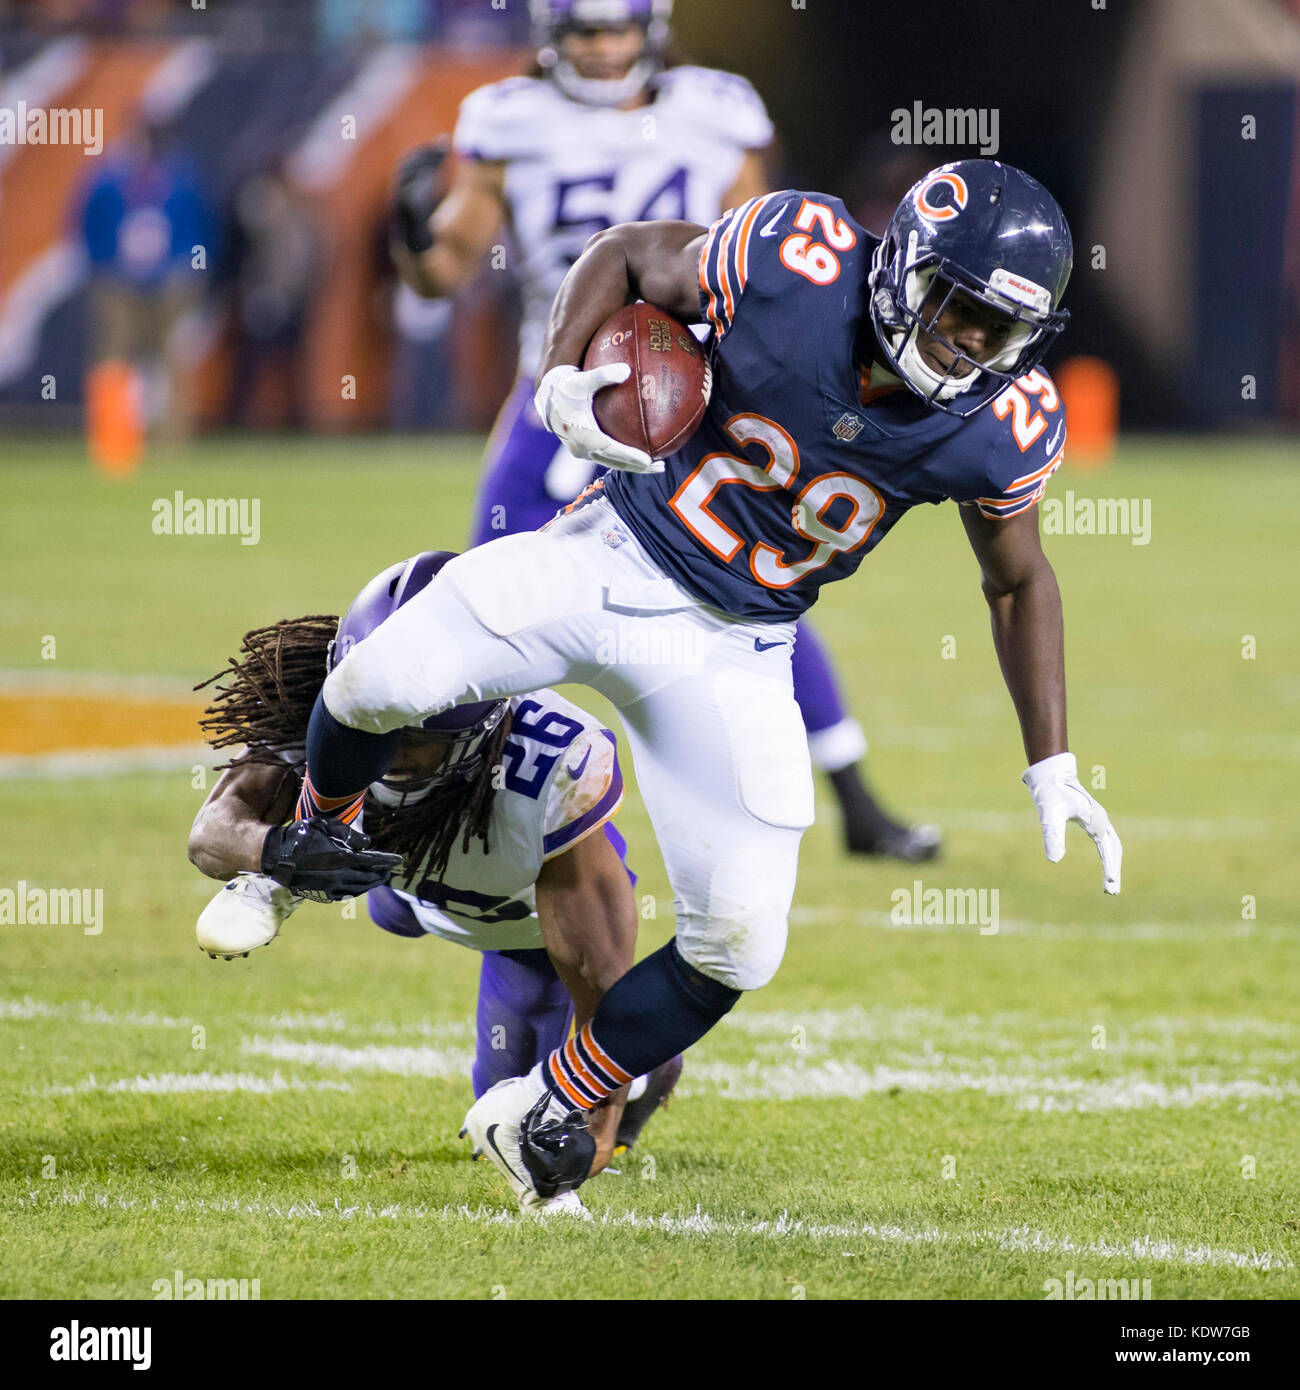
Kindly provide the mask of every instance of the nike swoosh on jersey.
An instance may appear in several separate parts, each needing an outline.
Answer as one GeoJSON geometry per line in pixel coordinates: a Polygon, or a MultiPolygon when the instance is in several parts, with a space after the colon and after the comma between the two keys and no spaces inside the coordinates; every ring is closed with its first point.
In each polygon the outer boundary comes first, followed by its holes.
{"type": "Polygon", "coordinates": [[[783,204],[777,212],[771,219],[760,228],[759,235],[763,237],[769,237],[776,234],[776,225],[782,216],[786,208],[787,204],[783,204]]]}
{"type": "Polygon", "coordinates": [[[591,755],[591,747],[588,746],[583,757],[576,768],[572,767],[566,766],[565,770],[572,779],[576,781],[582,776],[591,755]]]}
{"type": "Polygon", "coordinates": [[[1060,421],[1058,425],[1057,429],[1047,444],[1046,449],[1050,458],[1054,453],[1064,428],[1064,421],[1060,421]]]}
{"type": "Polygon", "coordinates": [[[754,650],[761,652],[777,647],[787,645],[782,641],[777,641],[765,642],[755,637],[754,642],[754,650]]]}

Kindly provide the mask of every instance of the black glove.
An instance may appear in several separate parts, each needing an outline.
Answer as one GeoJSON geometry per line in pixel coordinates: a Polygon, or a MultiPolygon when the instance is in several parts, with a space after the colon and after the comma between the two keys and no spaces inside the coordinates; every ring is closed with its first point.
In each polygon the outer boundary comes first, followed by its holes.
{"type": "Polygon", "coordinates": [[[439,188],[442,167],[447,157],[448,149],[445,141],[423,145],[408,153],[399,164],[394,187],[391,218],[393,237],[418,256],[433,246],[433,236],[429,226],[429,220],[441,199],[439,188]]]}
{"type": "Polygon", "coordinates": [[[385,883],[403,864],[402,856],[369,850],[369,837],[338,820],[320,817],[271,828],[263,843],[261,871],[298,896],[323,901],[337,901],[362,894],[385,883]]]}

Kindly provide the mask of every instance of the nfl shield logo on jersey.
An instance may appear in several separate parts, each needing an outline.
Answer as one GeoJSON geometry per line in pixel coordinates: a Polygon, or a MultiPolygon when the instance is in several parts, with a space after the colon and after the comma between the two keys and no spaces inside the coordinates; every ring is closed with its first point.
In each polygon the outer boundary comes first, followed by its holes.
{"type": "Polygon", "coordinates": [[[838,420],[833,427],[833,433],[839,439],[846,442],[853,440],[860,432],[863,426],[861,418],[849,412],[845,412],[838,420]]]}

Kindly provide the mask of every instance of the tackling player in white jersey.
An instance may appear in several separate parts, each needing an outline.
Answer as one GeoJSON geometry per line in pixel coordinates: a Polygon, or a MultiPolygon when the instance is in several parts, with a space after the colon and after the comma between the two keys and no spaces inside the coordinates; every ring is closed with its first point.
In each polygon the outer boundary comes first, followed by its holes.
{"type": "MultiPolygon", "coordinates": [[[[289,831],[283,826],[298,797],[308,714],[330,666],[427,584],[451,555],[430,551],[391,567],[366,586],[342,621],[310,616],[249,633],[203,724],[215,747],[242,745],[195,817],[189,844],[190,859],[207,875],[230,880],[205,908],[196,928],[200,947],[227,960],[269,943],[305,897],[334,900],[364,893],[375,924],[400,937],[436,936],[482,952],[473,1083],[476,1097],[504,1078],[523,1075],[591,1017],[602,995],[632,963],[636,918],[623,841],[611,823],[624,795],[615,736],[581,709],[549,690],[464,706],[407,731],[397,758],[385,777],[369,788],[365,809],[369,839],[354,824],[289,831]]],[[[621,1098],[598,1119],[597,1172],[619,1145],[631,1145],[680,1072],[680,1059],[647,1079],[625,1112],[621,1098]]],[[[581,1204],[564,1194],[550,1203],[525,1203],[525,1210],[582,1212],[581,1204]]]]}
{"type": "MultiPolygon", "coordinates": [[[[442,197],[445,150],[433,144],[409,155],[398,176],[392,251],[405,283],[426,297],[450,296],[470,281],[507,228],[524,295],[517,381],[494,427],[475,511],[472,544],[541,527],[592,480],[597,465],[576,456],[544,428],[532,404],[533,388],[548,311],[565,275],[590,236],[617,223],[673,219],[705,224],[768,189],[764,155],[774,131],[762,100],[747,80],[732,73],[672,62],[667,51],[672,0],[532,0],[539,58],[533,73],[482,86],[463,101],[453,140],[454,172],[442,197]]],[[[847,848],[917,862],[938,852],[939,834],[933,826],[908,826],[885,814],[865,785],[859,764],[867,748],[863,731],[846,709],[828,654],[809,623],[803,622],[794,658],[795,690],[815,764],[827,774],[842,810],[847,848]]]]}

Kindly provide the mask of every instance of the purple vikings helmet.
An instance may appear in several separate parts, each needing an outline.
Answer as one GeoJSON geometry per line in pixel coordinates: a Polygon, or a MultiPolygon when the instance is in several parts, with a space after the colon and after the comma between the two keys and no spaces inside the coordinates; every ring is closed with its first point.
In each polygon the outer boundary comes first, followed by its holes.
{"type": "MultiPolygon", "coordinates": [[[[457,705],[403,730],[403,737],[447,744],[445,760],[433,778],[416,786],[408,781],[383,783],[395,796],[379,798],[394,805],[455,781],[469,781],[478,776],[483,762],[483,745],[505,715],[508,701],[492,700],[457,705]]],[[[401,606],[426,587],[436,574],[455,556],[455,552],[427,551],[389,567],[367,583],[343,617],[327,653],[327,671],[332,671],[355,644],[365,638],[401,606]]]]}
{"type": "Polygon", "coordinates": [[[576,101],[595,106],[619,106],[643,90],[661,67],[669,36],[672,0],[529,0],[539,64],[565,95],[576,101]],[[583,78],[560,54],[559,44],[567,31],[620,27],[632,24],[640,25],[647,35],[640,55],[624,77],[616,79],[583,78]]]}

